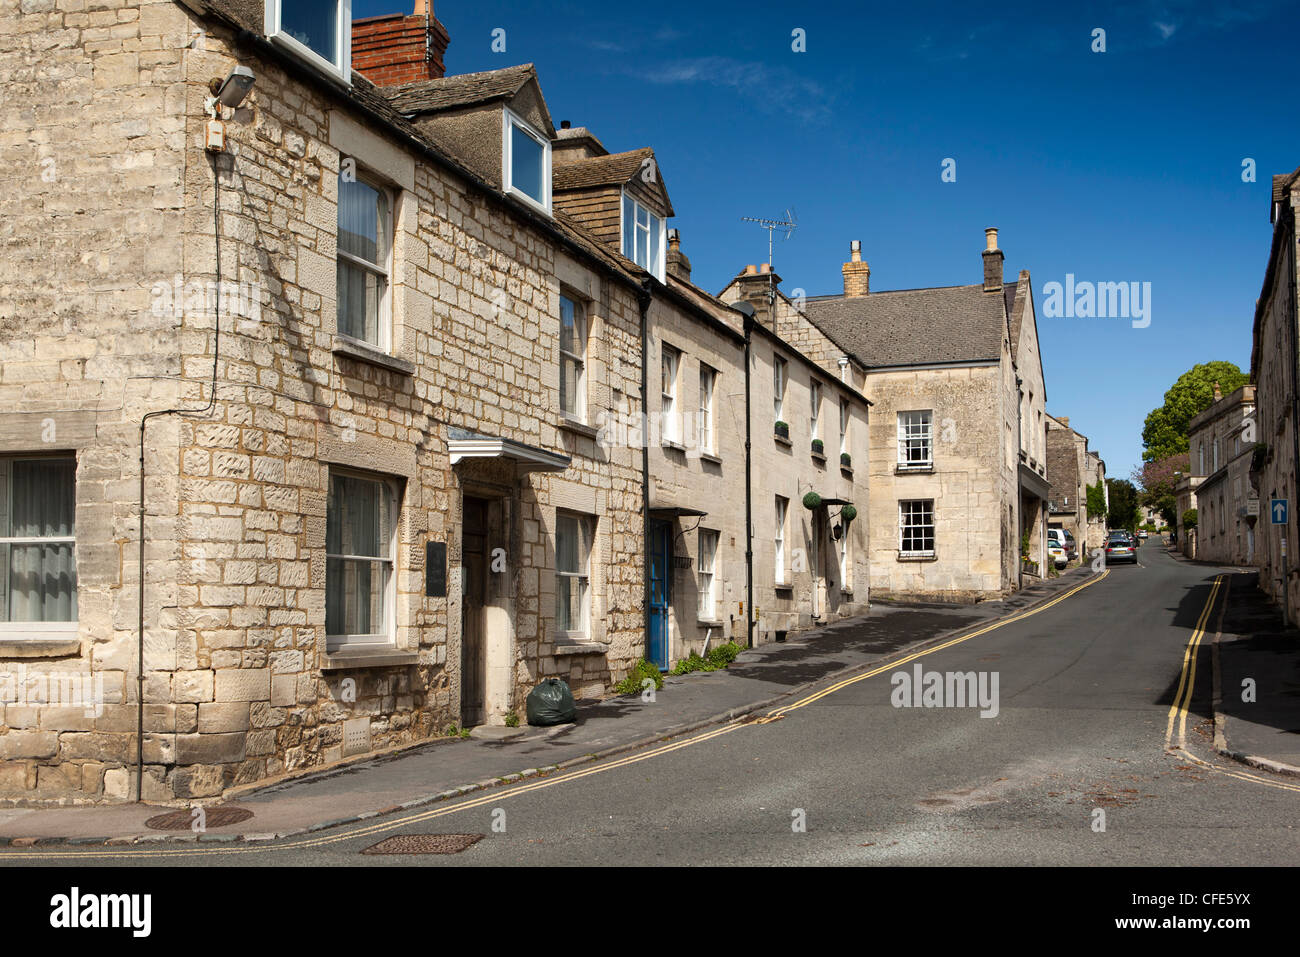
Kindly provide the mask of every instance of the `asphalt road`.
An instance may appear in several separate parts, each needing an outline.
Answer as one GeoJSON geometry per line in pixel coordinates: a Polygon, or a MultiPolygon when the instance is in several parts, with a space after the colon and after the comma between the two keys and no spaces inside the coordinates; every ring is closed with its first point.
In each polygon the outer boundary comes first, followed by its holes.
{"type": "Polygon", "coordinates": [[[1154,542],[1140,549],[1140,565],[1117,567],[1043,610],[816,696],[770,720],[722,726],[611,760],[411,812],[270,845],[187,848],[50,849],[41,855],[45,863],[137,865],[413,865],[423,866],[589,864],[1292,865],[1296,859],[1300,782],[1244,768],[1209,751],[1210,644],[1218,607],[1205,614],[1216,570],[1177,562],[1154,542]],[[997,715],[987,718],[971,707],[894,707],[892,677],[920,665],[925,672],[973,672],[998,681],[997,715]],[[464,852],[447,856],[365,855],[360,851],[396,834],[484,834],[464,852]],[[1192,661],[1198,666],[1185,722],[1169,718],[1192,661]],[[1199,622],[1209,626],[1198,655],[1184,655],[1199,622]],[[1186,751],[1166,750],[1171,723],[1175,745],[1183,725],[1186,751]]]}

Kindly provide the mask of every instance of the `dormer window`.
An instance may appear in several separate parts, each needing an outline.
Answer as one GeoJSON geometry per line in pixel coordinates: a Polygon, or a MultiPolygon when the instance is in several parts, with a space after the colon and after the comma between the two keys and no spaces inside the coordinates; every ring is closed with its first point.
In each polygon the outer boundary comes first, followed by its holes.
{"type": "Polygon", "coordinates": [[[551,214],[551,145],[549,141],[507,108],[503,115],[503,185],[506,192],[517,196],[548,214],[551,214]]]}
{"type": "Polygon", "coordinates": [[[622,224],[622,253],[628,258],[663,282],[664,278],[664,252],[665,222],[663,218],[655,215],[625,192],[623,199],[622,224]]]}
{"type": "Polygon", "coordinates": [[[265,32],[269,39],[293,52],[322,71],[346,82],[350,82],[351,22],[351,0],[265,0],[265,32]]]}

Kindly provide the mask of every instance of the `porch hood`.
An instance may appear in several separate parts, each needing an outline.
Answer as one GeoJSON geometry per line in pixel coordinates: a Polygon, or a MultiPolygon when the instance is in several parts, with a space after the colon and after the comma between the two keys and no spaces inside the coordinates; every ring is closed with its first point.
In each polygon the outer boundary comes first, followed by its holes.
{"type": "Polygon", "coordinates": [[[567,469],[571,461],[569,456],[551,452],[506,438],[481,434],[458,428],[448,428],[448,444],[451,465],[455,466],[463,460],[474,458],[500,458],[513,460],[521,471],[559,472],[567,469]]]}

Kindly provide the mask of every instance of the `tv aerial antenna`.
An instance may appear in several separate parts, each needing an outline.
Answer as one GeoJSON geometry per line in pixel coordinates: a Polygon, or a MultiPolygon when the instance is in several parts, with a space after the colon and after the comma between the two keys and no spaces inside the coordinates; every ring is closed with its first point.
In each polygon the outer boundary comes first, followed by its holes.
{"type": "Polygon", "coordinates": [[[798,226],[797,217],[793,208],[786,208],[784,219],[773,219],[753,217],[742,217],[742,221],[755,223],[768,231],[769,256],[767,261],[769,266],[769,302],[774,303],[775,298],[774,281],[772,277],[774,273],[773,254],[773,237],[776,230],[781,229],[785,231],[784,240],[789,240],[798,226]]]}

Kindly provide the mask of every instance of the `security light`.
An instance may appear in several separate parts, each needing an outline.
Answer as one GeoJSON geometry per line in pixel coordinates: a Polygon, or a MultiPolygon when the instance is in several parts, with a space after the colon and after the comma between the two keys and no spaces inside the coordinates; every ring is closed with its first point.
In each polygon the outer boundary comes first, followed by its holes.
{"type": "Polygon", "coordinates": [[[218,103],[232,109],[237,108],[243,101],[254,84],[255,76],[250,68],[243,66],[236,66],[227,75],[223,81],[213,77],[209,84],[209,88],[218,103]]]}

